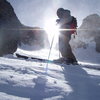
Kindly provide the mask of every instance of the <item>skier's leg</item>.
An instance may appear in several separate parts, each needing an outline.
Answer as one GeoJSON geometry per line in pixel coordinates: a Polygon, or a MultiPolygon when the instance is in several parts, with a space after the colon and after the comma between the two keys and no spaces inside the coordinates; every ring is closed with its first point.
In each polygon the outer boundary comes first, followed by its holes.
{"type": "Polygon", "coordinates": [[[61,55],[64,59],[65,55],[64,57],[65,53],[65,41],[64,37],[65,39],[64,35],[61,34],[59,37],[59,50],[61,54],[61,55]]]}
{"type": "Polygon", "coordinates": [[[77,62],[75,55],[73,53],[70,45],[69,42],[71,38],[70,36],[67,41],[66,39],[66,56],[70,61],[72,63],[77,62]]]}
{"type": "Polygon", "coordinates": [[[69,62],[74,63],[72,62],[77,62],[76,58],[73,53],[70,45],[69,42],[71,38],[71,34],[69,33],[70,34],[66,34],[66,36],[63,40],[64,47],[62,51],[62,56],[68,60],[69,62]]]}
{"type": "Polygon", "coordinates": [[[66,61],[71,63],[76,62],[77,62],[76,58],[73,53],[70,45],[69,42],[71,38],[71,34],[67,33],[66,35],[61,34],[59,37],[59,50],[61,54],[63,59],[66,59],[66,61]]]}

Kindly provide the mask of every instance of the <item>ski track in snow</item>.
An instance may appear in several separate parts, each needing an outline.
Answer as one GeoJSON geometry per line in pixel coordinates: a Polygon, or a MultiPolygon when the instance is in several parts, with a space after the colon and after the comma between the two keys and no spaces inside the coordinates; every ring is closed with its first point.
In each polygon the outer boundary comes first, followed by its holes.
{"type": "MultiPolygon", "coordinates": [[[[79,67],[79,65],[74,66],[72,65],[60,65],[50,64],[49,63],[47,73],[46,70],[46,63],[44,63],[36,61],[30,59],[28,60],[18,59],[13,57],[9,58],[5,57],[1,57],[0,60],[0,100],[99,100],[100,98],[100,71],[98,70],[83,67],[79,67]]],[[[87,65],[90,67],[91,67],[91,65],[87,65]]]]}

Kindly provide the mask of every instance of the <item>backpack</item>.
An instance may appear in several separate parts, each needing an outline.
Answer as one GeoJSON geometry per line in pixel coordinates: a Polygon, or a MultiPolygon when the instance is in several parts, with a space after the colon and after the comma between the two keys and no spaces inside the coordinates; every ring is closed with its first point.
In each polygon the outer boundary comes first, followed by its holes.
{"type": "Polygon", "coordinates": [[[71,30],[71,34],[74,34],[78,32],[76,32],[77,26],[77,22],[76,18],[72,16],[72,21],[68,24],[70,24],[71,28],[72,29],[74,30],[71,30]]]}

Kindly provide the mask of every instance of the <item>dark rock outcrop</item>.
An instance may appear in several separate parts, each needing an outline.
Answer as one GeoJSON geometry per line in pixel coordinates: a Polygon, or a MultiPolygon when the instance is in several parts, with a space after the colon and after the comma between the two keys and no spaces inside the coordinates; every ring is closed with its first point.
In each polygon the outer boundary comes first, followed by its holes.
{"type": "Polygon", "coordinates": [[[21,24],[16,15],[14,12],[14,10],[10,4],[10,3],[5,0],[0,0],[0,56],[5,55],[3,54],[7,54],[11,53],[10,54],[15,52],[16,51],[19,40],[20,35],[19,37],[19,35],[20,33],[18,29],[21,25],[21,24]]]}
{"type": "Polygon", "coordinates": [[[18,44],[21,44],[21,42],[25,44],[32,45],[37,44],[35,45],[39,44],[41,49],[42,48],[45,46],[44,40],[46,39],[46,43],[48,43],[47,34],[46,35],[45,31],[38,31],[38,32],[32,29],[36,28],[34,27],[35,28],[25,26],[21,24],[21,23],[17,17],[12,6],[11,5],[7,0],[0,0],[0,56],[2,56],[6,54],[11,54],[15,52],[17,50],[18,44]]]}
{"type": "Polygon", "coordinates": [[[100,53],[100,36],[96,37],[95,36],[96,47],[96,51],[100,53]]]}

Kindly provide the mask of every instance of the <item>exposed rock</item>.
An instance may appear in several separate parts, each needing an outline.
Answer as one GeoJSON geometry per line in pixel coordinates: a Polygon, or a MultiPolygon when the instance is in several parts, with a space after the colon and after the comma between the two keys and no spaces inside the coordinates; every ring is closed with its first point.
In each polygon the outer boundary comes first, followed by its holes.
{"type": "Polygon", "coordinates": [[[7,0],[0,0],[0,56],[2,56],[6,54],[10,54],[14,53],[17,49],[19,43],[22,44],[19,42],[23,42],[24,44],[35,45],[39,44],[41,49],[42,48],[45,46],[44,40],[46,40],[46,43],[49,43],[47,37],[47,33],[46,35],[45,31],[40,31],[30,30],[36,28],[34,27],[35,28],[25,26],[21,24],[21,23],[17,17],[12,6],[11,5],[7,0]]]}
{"type": "Polygon", "coordinates": [[[16,51],[19,40],[19,35],[20,33],[18,29],[21,25],[21,24],[14,12],[14,10],[10,4],[10,3],[5,0],[0,0],[0,56],[5,55],[3,54],[7,54],[11,53],[10,54],[15,52],[16,51]]]}
{"type": "Polygon", "coordinates": [[[96,37],[95,36],[96,47],[96,51],[100,53],[100,36],[96,37]]]}

